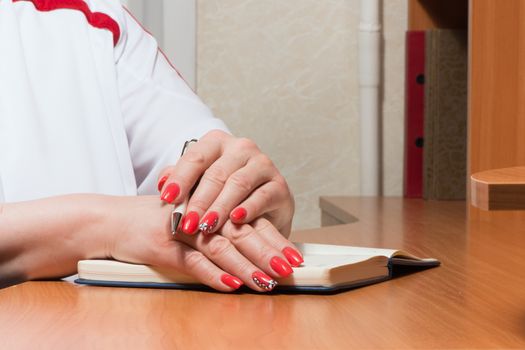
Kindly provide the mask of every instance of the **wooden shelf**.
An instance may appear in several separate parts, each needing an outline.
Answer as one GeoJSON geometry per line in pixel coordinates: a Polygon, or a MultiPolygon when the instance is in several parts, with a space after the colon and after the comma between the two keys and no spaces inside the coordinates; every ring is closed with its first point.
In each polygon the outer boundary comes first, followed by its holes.
{"type": "MultiPolygon", "coordinates": [[[[468,29],[469,35],[468,127],[468,140],[467,173],[468,179],[474,173],[495,169],[520,166],[525,164],[525,60],[525,43],[519,39],[525,37],[525,7],[522,0],[408,0],[408,30],[424,30],[436,28],[461,29],[468,29]]],[[[503,216],[525,222],[525,211],[503,212],[484,211],[472,205],[469,208],[469,219],[474,220],[492,221],[492,218],[503,216]]]]}
{"type": "Polygon", "coordinates": [[[525,210],[525,167],[512,167],[508,168],[489,170],[473,174],[471,178],[471,203],[476,207],[486,210],[525,210]]]}

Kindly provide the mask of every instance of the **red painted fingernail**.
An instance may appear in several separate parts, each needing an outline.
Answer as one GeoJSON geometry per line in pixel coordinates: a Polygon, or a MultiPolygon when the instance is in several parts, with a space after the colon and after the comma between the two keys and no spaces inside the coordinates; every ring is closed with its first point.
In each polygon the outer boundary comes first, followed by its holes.
{"type": "Polygon", "coordinates": [[[226,285],[234,289],[236,289],[240,288],[243,284],[243,282],[238,278],[228,274],[223,274],[221,277],[221,281],[226,285]]]}
{"type": "Polygon", "coordinates": [[[159,180],[158,185],[157,187],[159,192],[161,191],[165,183],[168,178],[168,176],[164,176],[159,180]]]}
{"type": "Polygon", "coordinates": [[[257,271],[252,274],[252,278],[253,280],[259,287],[268,291],[272,290],[277,286],[278,282],[273,279],[269,276],[259,271],[257,271]]]}
{"type": "Polygon", "coordinates": [[[197,212],[193,211],[187,213],[183,219],[182,228],[182,232],[189,235],[194,234],[197,230],[199,223],[199,216],[197,212]]]}
{"type": "Polygon", "coordinates": [[[304,261],[304,260],[300,253],[296,250],[290,247],[287,247],[282,250],[282,252],[285,256],[290,264],[295,267],[297,267],[301,265],[304,261]]]}
{"type": "Polygon", "coordinates": [[[231,212],[230,216],[233,221],[238,222],[242,221],[245,217],[246,217],[247,213],[246,209],[242,207],[238,207],[231,212]]]}
{"type": "Polygon", "coordinates": [[[286,261],[279,257],[275,256],[270,261],[270,265],[274,271],[283,277],[286,277],[293,273],[293,271],[291,267],[286,261]]]}
{"type": "Polygon", "coordinates": [[[171,183],[167,185],[167,186],[164,190],[161,196],[162,200],[168,203],[172,203],[180,193],[180,189],[178,185],[175,183],[171,183]]]}
{"type": "Polygon", "coordinates": [[[205,215],[199,226],[199,230],[204,233],[208,234],[211,233],[218,223],[219,219],[218,213],[214,211],[211,211],[205,215]]]}

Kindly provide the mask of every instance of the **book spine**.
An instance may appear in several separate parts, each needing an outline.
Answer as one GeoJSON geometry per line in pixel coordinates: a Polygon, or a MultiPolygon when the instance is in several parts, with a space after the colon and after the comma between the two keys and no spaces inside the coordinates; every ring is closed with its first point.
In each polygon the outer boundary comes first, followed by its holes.
{"type": "Polygon", "coordinates": [[[421,198],[423,193],[423,159],[424,127],[425,65],[425,31],[408,31],[406,34],[406,68],[405,87],[406,91],[405,96],[405,155],[404,188],[404,196],[411,198],[421,198]]]}

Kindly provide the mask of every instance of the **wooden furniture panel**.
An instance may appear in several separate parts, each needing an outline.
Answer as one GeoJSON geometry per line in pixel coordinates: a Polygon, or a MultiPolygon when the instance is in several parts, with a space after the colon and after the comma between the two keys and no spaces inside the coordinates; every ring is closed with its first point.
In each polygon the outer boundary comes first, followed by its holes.
{"type": "Polygon", "coordinates": [[[93,287],[76,285],[66,282],[32,282],[0,290],[0,345],[6,349],[36,348],[49,349],[260,349],[420,349],[525,348],[524,318],[525,292],[525,261],[522,257],[525,246],[521,225],[509,225],[506,221],[489,223],[467,222],[465,202],[426,202],[422,200],[393,198],[339,198],[325,200],[358,219],[356,223],[291,233],[296,241],[402,248],[417,254],[440,258],[442,266],[413,274],[405,274],[386,282],[334,295],[289,295],[229,294],[165,290],[93,287]]]}
{"type": "MultiPolygon", "coordinates": [[[[470,2],[470,36],[469,133],[468,175],[485,170],[523,165],[525,164],[525,40],[525,2],[518,0],[476,0],[470,2]]],[[[490,220],[494,216],[506,216],[510,219],[525,220],[525,212],[491,214],[470,206],[470,219],[490,220]]]]}

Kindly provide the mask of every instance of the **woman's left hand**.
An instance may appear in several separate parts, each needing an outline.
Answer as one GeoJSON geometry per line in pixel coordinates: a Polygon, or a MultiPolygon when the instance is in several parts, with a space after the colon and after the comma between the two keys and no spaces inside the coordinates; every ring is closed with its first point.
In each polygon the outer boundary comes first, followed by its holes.
{"type": "Polygon", "coordinates": [[[294,201],[286,181],[270,159],[262,153],[253,141],[243,138],[236,138],[222,131],[214,130],[207,133],[182,156],[176,165],[165,168],[160,174],[158,186],[163,201],[176,204],[182,202],[188,195],[193,186],[199,181],[190,199],[185,216],[181,225],[182,232],[193,235],[200,230],[205,233],[215,232],[229,219],[236,224],[249,223],[261,216],[267,218],[280,233],[287,237],[290,233],[292,218],[294,211],[294,201]]]}

